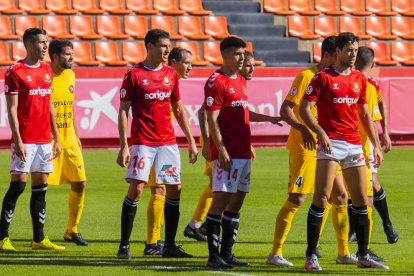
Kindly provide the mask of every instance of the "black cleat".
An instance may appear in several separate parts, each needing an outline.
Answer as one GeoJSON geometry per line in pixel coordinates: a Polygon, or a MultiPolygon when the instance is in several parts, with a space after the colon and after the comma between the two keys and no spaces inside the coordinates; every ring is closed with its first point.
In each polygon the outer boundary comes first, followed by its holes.
{"type": "Polygon", "coordinates": [[[160,252],[162,252],[164,245],[164,241],[160,240],[158,240],[157,243],[158,248],[160,252]]]}
{"type": "Polygon", "coordinates": [[[64,240],[68,242],[72,242],[79,246],[89,246],[89,243],[85,240],[83,238],[81,234],[79,233],[71,233],[65,232],[64,236],[64,240]]]}
{"type": "MultiPolygon", "coordinates": [[[[368,253],[370,257],[370,259],[371,259],[377,262],[386,262],[389,260],[385,258],[383,258],[381,257],[376,254],[370,249],[368,249],[368,253]]],[[[360,255],[358,251],[356,255],[358,257],[360,257],[360,255]]]]}
{"type": "Polygon", "coordinates": [[[117,257],[120,259],[131,259],[130,251],[129,246],[130,245],[123,245],[125,246],[120,246],[119,251],[118,249],[117,257]]]}
{"type": "Polygon", "coordinates": [[[355,232],[349,232],[348,242],[351,243],[351,242],[355,242],[357,241],[357,237],[355,232]]]}
{"type": "Polygon", "coordinates": [[[185,252],[181,246],[178,246],[174,244],[173,246],[167,247],[164,245],[162,252],[162,257],[171,258],[192,258],[193,256],[185,252]]]}
{"type": "Polygon", "coordinates": [[[222,257],[223,260],[228,264],[234,266],[249,266],[250,264],[251,263],[242,261],[239,259],[233,254],[230,256],[226,257],[222,257]]]}
{"type": "Polygon", "coordinates": [[[207,241],[207,237],[201,233],[199,229],[192,229],[188,224],[184,231],[184,236],[190,238],[190,239],[194,239],[198,241],[207,241]]]}
{"type": "Polygon", "coordinates": [[[160,256],[162,254],[157,243],[153,243],[155,244],[145,244],[145,246],[143,254],[145,255],[149,255],[160,256]]]}
{"type": "Polygon", "coordinates": [[[392,244],[397,242],[399,238],[399,237],[397,233],[393,227],[394,226],[390,225],[388,226],[384,226],[384,231],[387,237],[388,243],[392,244]]]}
{"type": "Polygon", "coordinates": [[[203,222],[203,223],[200,227],[199,229],[201,234],[205,236],[207,236],[206,222],[203,222]]]}
{"type": "Polygon", "coordinates": [[[233,266],[225,262],[221,256],[217,255],[215,255],[213,259],[209,259],[207,263],[207,267],[213,268],[216,269],[229,269],[233,266]]]}
{"type": "Polygon", "coordinates": [[[320,249],[321,249],[320,245],[317,249],[316,247],[315,254],[317,257],[318,258],[322,258],[323,256],[319,250],[320,249]]]}

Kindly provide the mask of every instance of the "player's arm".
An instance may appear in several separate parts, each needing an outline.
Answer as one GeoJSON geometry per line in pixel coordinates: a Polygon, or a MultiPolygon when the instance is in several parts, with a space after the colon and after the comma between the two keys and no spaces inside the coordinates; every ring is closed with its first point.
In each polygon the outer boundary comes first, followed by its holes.
{"type": "Polygon", "coordinates": [[[128,144],[127,132],[128,126],[128,113],[131,105],[131,101],[121,101],[120,104],[119,108],[118,121],[118,128],[120,144],[120,150],[117,159],[117,164],[122,167],[126,167],[130,160],[130,154],[128,144]]]}
{"type": "Polygon", "coordinates": [[[305,99],[303,99],[300,105],[299,109],[299,113],[301,117],[306,124],[312,131],[316,133],[319,139],[319,144],[322,151],[329,154],[331,153],[332,146],[329,138],[325,132],[322,128],[317,122],[315,118],[312,114],[311,109],[315,106],[316,102],[309,101],[305,99]]]}
{"type": "Polygon", "coordinates": [[[215,145],[218,151],[219,155],[219,161],[221,168],[222,168],[227,171],[230,171],[232,163],[232,161],[224,145],[221,134],[217,119],[219,114],[220,110],[211,110],[213,111],[208,110],[207,113],[207,119],[210,132],[210,137],[212,138],[215,145]]]}
{"type": "Polygon", "coordinates": [[[201,136],[203,141],[202,150],[202,154],[204,158],[208,161],[212,160],[211,159],[210,152],[210,145],[208,128],[207,115],[207,114],[203,104],[199,109],[198,114],[199,123],[201,134],[201,136]]]}
{"type": "Polygon", "coordinates": [[[263,114],[260,114],[249,110],[249,118],[251,122],[269,122],[273,124],[276,124],[280,126],[284,126],[280,123],[282,120],[283,119],[279,116],[271,116],[263,114]]]}
{"type": "Polygon", "coordinates": [[[189,163],[194,164],[197,160],[198,151],[196,145],[195,141],[191,133],[190,128],[188,121],[188,119],[183,107],[182,102],[181,100],[177,101],[172,101],[171,103],[173,112],[176,119],[180,127],[184,133],[186,137],[189,144],[189,163]]]}
{"type": "Polygon", "coordinates": [[[383,148],[385,153],[388,153],[391,149],[391,141],[388,130],[388,113],[386,105],[384,101],[385,100],[382,100],[378,102],[378,105],[383,119],[379,122],[381,122],[382,131],[383,131],[381,139],[381,144],[383,148]]]}
{"type": "Polygon", "coordinates": [[[358,110],[359,116],[364,128],[366,131],[369,138],[371,142],[374,146],[373,154],[374,158],[374,162],[378,168],[382,163],[383,159],[380,146],[380,141],[377,133],[374,127],[374,124],[368,108],[368,104],[358,104],[358,110]]]}
{"type": "Polygon", "coordinates": [[[18,96],[16,95],[6,95],[6,99],[8,116],[9,123],[12,134],[13,141],[15,146],[15,155],[19,157],[21,161],[25,161],[26,155],[26,151],[20,135],[19,129],[19,125],[17,113],[18,101],[18,96]]]}
{"type": "Polygon", "coordinates": [[[54,158],[55,158],[60,154],[61,150],[60,139],[58,133],[55,117],[55,113],[52,104],[50,106],[50,121],[51,133],[54,140],[53,147],[54,158]]]}

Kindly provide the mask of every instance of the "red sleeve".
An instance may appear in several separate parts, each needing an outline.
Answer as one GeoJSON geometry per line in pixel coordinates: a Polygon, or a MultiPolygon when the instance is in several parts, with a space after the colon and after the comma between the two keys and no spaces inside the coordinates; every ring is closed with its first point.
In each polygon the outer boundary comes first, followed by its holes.
{"type": "Polygon", "coordinates": [[[19,92],[19,79],[17,75],[13,69],[12,71],[12,67],[9,67],[5,74],[5,83],[4,87],[5,95],[17,95],[19,92]]]}
{"type": "Polygon", "coordinates": [[[367,81],[365,77],[362,77],[361,80],[362,83],[360,83],[361,87],[361,93],[357,103],[360,104],[366,104],[367,102],[366,93],[367,81]]]}
{"type": "Polygon", "coordinates": [[[179,79],[177,74],[174,70],[174,86],[172,91],[171,96],[170,98],[171,102],[176,102],[180,100],[181,100],[181,98],[179,88],[179,79]]]}
{"type": "Polygon", "coordinates": [[[132,102],[135,98],[136,92],[135,94],[134,83],[134,77],[131,70],[128,70],[125,75],[123,81],[120,91],[120,100],[123,102],[132,102]]]}
{"type": "Polygon", "coordinates": [[[224,92],[222,87],[217,79],[212,79],[210,78],[207,82],[204,88],[205,96],[204,106],[206,110],[214,111],[215,110],[219,110],[221,107],[223,103],[223,92],[224,92]]]}
{"type": "Polygon", "coordinates": [[[304,99],[311,102],[316,102],[320,94],[323,89],[323,84],[322,75],[318,74],[316,74],[311,81],[305,92],[303,99],[304,99]]]}

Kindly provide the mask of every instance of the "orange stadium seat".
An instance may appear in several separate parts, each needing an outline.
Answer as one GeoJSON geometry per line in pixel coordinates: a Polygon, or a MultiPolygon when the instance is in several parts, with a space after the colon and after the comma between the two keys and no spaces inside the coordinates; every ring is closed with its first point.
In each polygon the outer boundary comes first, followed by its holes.
{"type": "Polygon", "coordinates": [[[88,42],[73,41],[74,49],[74,62],[79,65],[86,66],[96,66],[101,64],[101,62],[96,60],[92,58],[92,53],[91,44],[88,42]]]}
{"type": "Polygon", "coordinates": [[[391,9],[394,11],[406,16],[414,16],[414,11],[413,4],[411,0],[391,0],[391,9]]]}
{"type": "Polygon", "coordinates": [[[124,66],[128,64],[128,61],[122,60],[119,59],[118,44],[115,42],[111,41],[109,42],[105,41],[101,41],[99,42],[95,42],[95,53],[96,59],[107,65],[114,66],[124,66]]]}
{"type": "Polygon", "coordinates": [[[202,5],[202,0],[179,0],[179,5],[180,9],[190,14],[195,15],[211,15],[213,11],[205,10],[202,5]]]}
{"type": "Polygon", "coordinates": [[[173,40],[178,40],[183,38],[183,36],[176,33],[174,27],[174,18],[171,16],[152,16],[151,19],[151,28],[155,28],[162,29],[170,33],[170,38],[173,40]]]}
{"type": "Polygon", "coordinates": [[[123,15],[131,13],[131,10],[125,8],[123,5],[121,0],[99,0],[99,4],[100,8],[111,14],[114,14],[123,15]]]}
{"type": "Polygon", "coordinates": [[[322,42],[313,42],[312,48],[313,50],[313,61],[314,63],[318,63],[320,62],[322,57],[321,50],[322,42]]]}
{"type": "Polygon", "coordinates": [[[20,14],[24,13],[24,10],[20,9],[17,9],[15,5],[15,1],[13,0],[0,0],[0,12],[4,14],[20,14]]]}
{"type": "Polygon", "coordinates": [[[392,34],[399,36],[399,37],[404,39],[413,40],[414,38],[414,34],[413,19],[409,17],[407,17],[395,16],[391,18],[391,30],[392,34]]]}
{"type": "Polygon", "coordinates": [[[82,39],[99,39],[103,38],[103,35],[97,34],[94,29],[93,17],[91,16],[71,16],[70,19],[70,33],[73,34],[82,39]]]}
{"type": "Polygon", "coordinates": [[[76,14],[78,11],[69,7],[69,3],[68,0],[46,0],[46,8],[49,9],[55,13],[60,14],[76,14]]]}
{"type": "Polygon", "coordinates": [[[340,9],[350,14],[358,16],[365,16],[370,15],[373,13],[369,11],[368,10],[367,12],[363,6],[362,0],[340,0],[340,9]]]}
{"type": "Polygon", "coordinates": [[[366,34],[363,30],[361,26],[361,18],[356,16],[342,16],[340,17],[339,26],[339,32],[351,32],[358,36],[361,39],[370,39],[373,37],[370,35],[366,34]]]}
{"type": "Polygon", "coordinates": [[[400,64],[413,66],[414,64],[414,55],[412,44],[409,42],[393,42],[391,46],[391,56],[392,60],[398,61],[400,64]]]}
{"type": "Polygon", "coordinates": [[[215,65],[219,65],[223,64],[223,60],[221,56],[220,49],[220,42],[203,42],[203,51],[204,59],[209,62],[215,65]]]}
{"type": "Polygon", "coordinates": [[[12,43],[12,60],[17,61],[25,58],[26,56],[26,50],[22,41],[17,41],[12,43]]]}
{"type": "Polygon", "coordinates": [[[197,66],[206,66],[210,64],[208,61],[202,60],[200,56],[199,45],[197,42],[191,41],[186,41],[182,42],[178,42],[176,43],[176,47],[180,47],[184,48],[188,50],[192,53],[192,65],[197,66]]]}
{"type": "Polygon", "coordinates": [[[25,11],[30,14],[49,14],[51,11],[52,10],[44,9],[42,2],[42,0],[18,0],[19,4],[19,9],[21,9],[25,11]]]}
{"type": "Polygon", "coordinates": [[[22,37],[26,29],[31,28],[38,28],[39,26],[39,20],[37,16],[15,16],[14,19],[15,30],[16,34],[22,37]]]}
{"type": "Polygon", "coordinates": [[[148,30],[148,24],[147,17],[143,16],[142,16],[129,15],[124,17],[124,23],[125,33],[137,39],[144,39],[146,34],[148,30]]]}
{"type": "Polygon", "coordinates": [[[12,60],[11,60],[9,56],[9,50],[8,43],[6,42],[0,42],[0,64],[1,66],[14,64],[16,62],[12,60]]]}
{"type": "Polygon", "coordinates": [[[288,31],[290,36],[299,37],[299,38],[308,40],[315,39],[319,39],[320,35],[313,33],[312,30],[311,25],[310,18],[305,16],[290,16],[288,19],[288,31]]]}
{"type": "Polygon", "coordinates": [[[392,40],[397,38],[397,36],[390,33],[390,29],[388,26],[387,18],[385,17],[373,16],[368,16],[370,17],[366,17],[366,21],[365,23],[366,29],[366,33],[378,39],[388,40],[392,40]]]}
{"type": "MultiPolygon", "coordinates": [[[[246,48],[245,50],[250,52],[254,55],[255,53],[253,47],[253,43],[248,41],[246,43],[246,48]]],[[[254,61],[255,59],[255,65],[258,66],[259,66],[264,64],[264,62],[255,58],[254,61]]]]}
{"type": "Polygon", "coordinates": [[[112,16],[104,15],[102,16],[97,16],[97,33],[111,39],[126,39],[130,37],[129,35],[122,32],[121,30],[121,26],[120,17],[118,16],[112,16]]]}
{"type": "Polygon", "coordinates": [[[382,42],[376,42],[372,41],[366,43],[366,46],[371,48],[373,49],[375,53],[375,57],[374,59],[376,64],[381,65],[394,65],[398,64],[398,62],[393,60],[391,60],[390,56],[388,53],[388,48],[386,43],[382,42]]]}
{"type": "Polygon", "coordinates": [[[126,7],[130,10],[138,14],[149,14],[147,15],[157,14],[158,12],[157,10],[149,8],[148,0],[126,0],[126,7]]]}
{"type": "Polygon", "coordinates": [[[263,7],[264,11],[267,12],[274,13],[278,15],[291,15],[295,14],[295,11],[292,11],[286,8],[285,1],[286,0],[264,0],[263,7]]]}
{"type": "Polygon", "coordinates": [[[72,0],[72,4],[73,8],[85,14],[103,14],[105,11],[102,9],[97,8],[95,0],[72,0]]]}
{"type": "Polygon", "coordinates": [[[333,16],[341,15],[345,14],[345,12],[338,9],[337,6],[336,0],[315,0],[315,9],[325,14],[330,15],[335,15],[333,16]]]}
{"type": "Polygon", "coordinates": [[[181,10],[180,10],[176,7],[175,0],[153,0],[153,7],[161,12],[161,13],[169,15],[180,15],[185,14],[185,11],[181,10]]]}
{"type": "Polygon", "coordinates": [[[204,18],[204,32],[209,35],[217,39],[223,39],[231,35],[228,31],[228,26],[227,21],[225,16],[207,16],[205,17],[204,18]]]}
{"type": "Polygon", "coordinates": [[[392,16],[397,14],[398,13],[394,11],[390,11],[387,6],[387,0],[365,0],[366,10],[378,15],[383,16],[392,16]]]}
{"type": "Polygon", "coordinates": [[[145,44],[142,42],[130,41],[124,41],[122,44],[122,57],[124,61],[126,61],[131,64],[136,64],[142,61],[146,58],[146,53],[145,44]]]}
{"type": "Polygon", "coordinates": [[[333,35],[338,35],[338,31],[336,19],[335,17],[315,17],[314,20],[314,33],[319,35],[323,37],[325,37],[333,35]]]}
{"type": "Polygon", "coordinates": [[[11,17],[7,16],[0,16],[0,39],[2,40],[19,39],[19,35],[13,33],[12,30],[11,17]]]}
{"type": "Polygon", "coordinates": [[[201,23],[201,17],[199,16],[182,16],[178,17],[178,30],[179,34],[183,35],[189,39],[202,40],[208,39],[211,37],[208,35],[204,34],[201,23]]]}
{"type": "Polygon", "coordinates": [[[76,37],[75,35],[68,33],[67,29],[66,18],[65,16],[43,16],[42,18],[42,22],[43,30],[44,28],[47,32],[47,36],[54,38],[71,39],[76,37]]]}
{"type": "Polygon", "coordinates": [[[313,9],[311,5],[311,0],[289,0],[289,9],[296,12],[297,13],[303,15],[318,15],[322,12],[314,10],[313,9]]]}

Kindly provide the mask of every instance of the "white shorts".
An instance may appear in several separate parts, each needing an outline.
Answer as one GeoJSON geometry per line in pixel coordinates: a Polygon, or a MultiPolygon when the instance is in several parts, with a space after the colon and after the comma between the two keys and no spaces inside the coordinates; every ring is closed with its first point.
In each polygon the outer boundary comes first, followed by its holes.
{"type": "Polygon", "coordinates": [[[342,169],[345,169],[354,167],[365,166],[365,160],[362,148],[362,146],[360,145],[351,144],[345,141],[337,140],[331,140],[332,146],[331,154],[324,153],[318,146],[317,153],[317,159],[322,160],[326,159],[338,161],[342,169]]]}
{"type": "Polygon", "coordinates": [[[219,162],[216,160],[212,161],[212,188],[213,192],[221,192],[236,193],[238,190],[244,192],[250,192],[250,183],[251,163],[251,159],[232,159],[232,165],[230,173],[221,169],[219,162]]]}
{"type": "Polygon", "coordinates": [[[126,180],[138,180],[147,183],[149,179],[151,168],[154,164],[157,184],[181,184],[180,177],[181,162],[180,161],[180,153],[177,145],[176,145],[160,146],[156,146],[134,145],[130,147],[130,153],[131,157],[125,177],[126,180]]]}
{"type": "Polygon", "coordinates": [[[15,146],[14,142],[11,146],[11,150],[12,154],[11,158],[10,171],[12,174],[27,173],[33,172],[46,173],[51,173],[53,170],[53,156],[52,147],[51,143],[45,144],[24,144],[26,152],[26,160],[24,163],[15,153],[15,146]]]}
{"type": "Polygon", "coordinates": [[[371,173],[377,174],[378,172],[378,168],[375,166],[373,153],[374,147],[372,143],[370,142],[369,141],[370,150],[370,154],[368,159],[369,163],[369,167],[371,171],[371,173]]]}

